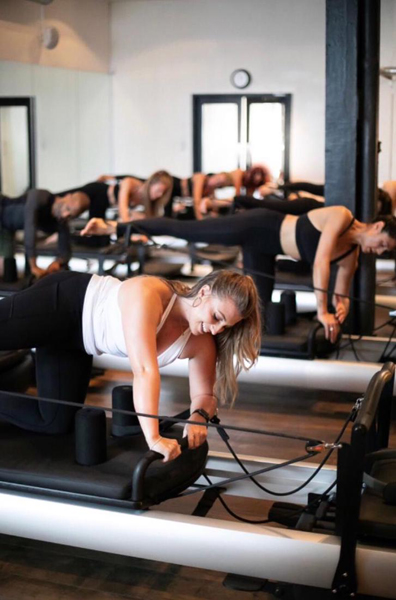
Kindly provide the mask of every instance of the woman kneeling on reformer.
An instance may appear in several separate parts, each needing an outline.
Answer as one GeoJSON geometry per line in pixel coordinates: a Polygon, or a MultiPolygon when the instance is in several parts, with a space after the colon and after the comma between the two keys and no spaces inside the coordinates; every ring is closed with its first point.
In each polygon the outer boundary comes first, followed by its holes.
{"type": "Polygon", "coordinates": [[[313,281],[317,303],[317,315],[325,330],[326,338],[335,343],[340,332],[340,326],[345,320],[349,311],[349,301],[348,296],[352,279],[357,267],[359,252],[379,254],[396,248],[396,217],[382,216],[378,221],[368,224],[357,221],[348,209],[341,205],[313,210],[300,216],[296,216],[262,208],[249,210],[232,216],[196,222],[180,222],[167,218],[142,220],[136,226],[106,222],[101,219],[92,219],[82,231],[83,235],[112,233],[117,230],[118,235],[137,233],[152,235],[168,235],[184,239],[190,242],[201,242],[228,245],[240,245],[242,249],[244,268],[253,275],[263,306],[270,301],[274,285],[275,257],[279,254],[286,254],[297,260],[304,260],[313,266],[313,281]],[[330,276],[330,267],[335,262],[338,268],[333,298],[335,314],[329,313],[327,292],[330,276]]]}
{"type": "MultiPolygon", "coordinates": [[[[104,353],[128,357],[133,375],[135,411],[142,413],[158,415],[160,380],[159,368],[179,358],[188,358],[192,421],[208,422],[216,412],[217,400],[235,399],[237,387],[236,376],[241,369],[250,369],[259,353],[261,331],[258,295],[252,278],[230,271],[216,271],[189,288],[178,282],[170,282],[158,277],[138,277],[122,282],[115,278],[70,272],[49,275],[30,288],[0,302],[0,350],[36,348],[37,387],[39,397],[83,404],[86,395],[91,372],[92,356],[104,353]]],[[[31,431],[61,434],[71,428],[77,408],[59,403],[40,401],[26,397],[11,401],[0,396],[0,418],[31,431]]],[[[176,458],[181,451],[177,440],[160,437],[158,419],[146,417],[139,420],[149,448],[163,454],[165,462],[176,458]]],[[[206,439],[207,427],[190,424],[184,428],[190,448],[196,448],[206,439]]]]}

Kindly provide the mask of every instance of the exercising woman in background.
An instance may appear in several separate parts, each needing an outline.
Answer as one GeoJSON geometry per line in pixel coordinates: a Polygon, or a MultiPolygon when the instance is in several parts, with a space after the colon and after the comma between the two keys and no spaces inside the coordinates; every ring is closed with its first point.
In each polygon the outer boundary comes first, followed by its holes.
{"type": "Polygon", "coordinates": [[[396,247],[396,218],[387,216],[373,223],[368,224],[357,221],[348,209],[341,205],[313,210],[299,217],[265,209],[254,209],[219,219],[209,219],[197,222],[180,222],[170,219],[156,219],[140,221],[136,228],[131,224],[117,227],[117,223],[94,219],[89,222],[81,235],[104,234],[116,231],[118,235],[137,233],[152,235],[169,235],[190,241],[242,246],[244,269],[254,277],[263,305],[271,299],[274,282],[276,254],[286,254],[297,260],[304,260],[312,265],[318,318],[325,328],[326,337],[334,342],[349,311],[349,300],[343,296],[349,294],[351,282],[357,266],[359,251],[379,255],[396,247]],[[330,267],[335,262],[338,267],[333,299],[335,314],[329,313],[327,292],[330,275],[330,267]]]}
{"type": "MultiPolygon", "coordinates": [[[[192,198],[193,204],[191,218],[202,219],[201,204],[204,198],[213,196],[216,189],[224,187],[234,187],[240,193],[243,172],[238,169],[229,173],[208,174],[196,173],[188,178],[181,178],[170,175],[165,171],[159,171],[146,181],[153,183],[158,181],[166,185],[166,201],[161,201],[161,207],[165,216],[170,217],[175,216],[176,207],[174,203],[175,198],[183,199],[192,198]],[[157,179],[160,173],[162,178],[157,179]]],[[[117,179],[117,184],[111,184],[112,204],[118,203],[120,220],[124,222],[128,220],[127,215],[128,207],[133,207],[140,203],[146,206],[148,200],[142,201],[142,195],[147,195],[145,188],[146,182],[140,178],[125,175],[121,176],[101,176],[98,181],[109,181],[117,179]]],[[[148,214],[146,209],[146,216],[160,216],[158,209],[156,214],[148,214]]]]}
{"type": "MultiPolygon", "coordinates": [[[[163,215],[170,200],[172,195],[172,177],[165,171],[157,171],[145,181],[134,177],[124,176],[119,182],[109,185],[109,195],[110,205],[118,207],[119,219],[122,223],[132,219],[148,218],[163,215]],[[133,212],[138,206],[143,206],[143,212],[133,212]]],[[[103,181],[106,176],[98,178],[103,181]]]]}
{"type": "MultiPolygon", "coordinates": [[[[194,173],[190,178],[181,178],[171,175],[171,192],[166,202],[162,202],[163,214],[168,217],[175,216],[174,198],[184,199],[193,198],[193,207],[191,217],[200,220],[206,216],[214,206],[230,206],[230,202],[215,201],[215,190],[227,187],[234,187],[234,195],[240,195],[242,186],[249,195],[270,179],[269,170],[263,166],[255,166],[245,171],[238,169],[228,172],[213,173],[205,174],[200,172],[194,173]]],[[[112,176],[103,174],[97,181],[108,182],[117,179],[117,184],[111,184],[112,203],[116,204],[118,200],[120,218],[122,222],[127,221],[126,214],[127,206],[135,206],[139,199],[139,193],[142,193],[142,183],[145,181],[140,178],[127,175],[112,176]]],[[[162,216],[160,215],[149,215],[146,210],[146,216],[162,216]]],[[[159,171],[156,175],[167,172],[159,171]]]]}

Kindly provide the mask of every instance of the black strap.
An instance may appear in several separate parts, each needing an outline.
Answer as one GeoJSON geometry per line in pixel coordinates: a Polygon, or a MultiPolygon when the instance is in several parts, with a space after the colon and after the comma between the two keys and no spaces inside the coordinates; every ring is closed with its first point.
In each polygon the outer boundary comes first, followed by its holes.
{"type": "Polygon", "coordinates": [[[351,248],[341,255],[331,261],[331,264],[337,263],[338,262],[349,255],[353,252],[354,252],[357,247],[357,246],[355,243],[351,248]]]}
{"type": "Polygon", "coordinates": [[[338,237],[341,237],[343,235],[351,228],[355,221],[355,217],[353,216],[350,222],[344,230],[340,233],[338,237]]]}
{"type": "Polygon", "coordinates": [[[213,506],[215,502],[219,497],[222,492],[225,491],[225,487],[211,487],[206,490],[201,498],[192,514],[194,516],[205,517],[213,506]]]}

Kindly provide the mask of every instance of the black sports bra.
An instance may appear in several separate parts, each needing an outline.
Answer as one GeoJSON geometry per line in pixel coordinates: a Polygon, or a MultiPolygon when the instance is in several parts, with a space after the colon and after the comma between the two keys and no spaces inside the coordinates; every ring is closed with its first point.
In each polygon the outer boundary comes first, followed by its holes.
{"type": "MultiPolygon", "coordinates": [[[[316,253],[322,231],[320,231],[314,226],[306,213],[297,219],[296,228],[296,244],[302,260],[312,264],[314,263],[316,253]]],[[[330,264],[336,263],[352,253],[356,249],[357,245],[355,243],[351,248],[330,262],[330,264]]],[[[352,226],[355,220],[354,216],[347,227],[340,233],[339,237],[345,234],[352,226]]]]}

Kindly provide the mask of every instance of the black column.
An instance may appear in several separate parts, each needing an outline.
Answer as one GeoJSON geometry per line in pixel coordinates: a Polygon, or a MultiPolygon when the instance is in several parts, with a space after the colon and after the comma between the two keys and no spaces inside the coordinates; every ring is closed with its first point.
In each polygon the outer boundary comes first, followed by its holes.
{"type": "MultiPolygon", "coordinates": [[[[326,178],[325,193],[327,205],[341,204],[347,206],[359,220],[368,221],[375,215],[377,172],[378,103],[379,69],[380,0],[327,0],[326,9],[326,178]]],[[[374,321],[375,279],[375,259],[371,256],[363,256],[355,278],[352,293],[364,302],[354,302],[351,324],[352,332],[368,334],[372,333],[374,321]]]]}

